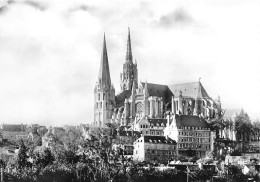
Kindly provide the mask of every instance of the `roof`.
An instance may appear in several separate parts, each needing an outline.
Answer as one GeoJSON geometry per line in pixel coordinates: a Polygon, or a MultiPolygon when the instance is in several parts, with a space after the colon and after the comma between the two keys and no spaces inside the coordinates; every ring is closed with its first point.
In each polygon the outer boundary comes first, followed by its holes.
{"type": "MultiPolygon", "coordinates": [[[[163,85],[150,83],[147,83],[147,88],[149,95],[150,96],[154,96],[161,97],[166,101],[170,101],[172,94],[167,85],[163,85]]],[[[141,82],[143,89],[145,86],[145,82],[141,82]]]]}
{"type": "Polygon", "coordinates": [[[169,138],[167,138],[164,136],[152,136],[146,135],[144,136],[143,136],[145,144],[146,143],[152,143],[150,142],[155,143],[171,143],[175,145],[176,145],[176,141],[169,138]]]}
{"type": "MultiPolygon", "coordinates": [[[[180,89],[182,91],[182,95],[183,97],[196,98],[210,98],[208,94],[205,89],[201,83],[202,82],[192,82],[190,83],[179,84],[167,85],[154,84],[152,83],[147,83],[147,89],[149,96],[153,96],[160,97],[167,103],[167,102],[171,102],[171,97],[174,95],[176,98],[179,94],[180,89]]],[[[124,104],[124,102],[126,98],[130,98],[131,94],[131,90],[125,90],[117,94],[115,99],[116,101],[116,105],[117,107],[125,105],[124,104]]],[[[141,85],[144,89],[145,85],[145,82],[141,82],[141,85]]]]}
{"type": "Polygon", "coordinates": [[[116,104],[117,107],[122,106],[124,106],[124,102],[126,98],[127,99],[130,98],[131,94],[131,90],[125,90],[123,91],[118,94],[117,94],[115,98],[116,104]]]}
{"type": "Polygon", "coordinates": [[[156,126],[158,123],[161,127],[161,123],[163,123],[166,127],[167,122],[167,119],[162,119],[164,118],[160,119],[152,118],[151,119],[147,119],[147,122],[148,120],[149,124],[153,124],[153,126],[156,126]]]}
{"type": "MultiPolygon", "coordinates": [[[[162,97],[165,101],[169,102],[172,100],[170,100],[173,95],[176,97],[179,95],[179,91],[182,91],[182,95],[183,97],[198,98],[210,98],[208,94],[205,89],[201,83],[202,82],[193,82],[189,83],[179,84],[167,85],[163,85],[157,84],[147,83],[147,87],[149,95],[149,96],[153,96],[162,97]]],[[[146,82],[141,82],[141,83],[144,89],[145,83],[146,82]]]]}
{"type": "Polygon", "coordinates": [[[183,126],[192,127],[200,127],[207,128],[209,127],[208,124],[204,118],[202,117],[190,115],[179,115],[175,114],[176,122],[177,127],[179,128],[183,126]]]}
{"type": "Polygon", "coordinates": [[[202,82],[190,82],[192,83],[176,84],[170,85],[168,86],[171,91],[174,95],[175,97],[179,95],[179,91],[181,90],[182,92],[182,96],[184,97],[201,98],[209,98],[209,96],[204,88],[201,83],[202,82]]]}

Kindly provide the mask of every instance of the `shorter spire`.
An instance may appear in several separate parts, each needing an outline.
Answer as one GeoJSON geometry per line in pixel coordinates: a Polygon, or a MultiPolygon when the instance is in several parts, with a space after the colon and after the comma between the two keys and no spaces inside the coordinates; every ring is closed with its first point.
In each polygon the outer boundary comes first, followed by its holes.
{"type": "Polygon", "coordinates": [[[128,26],[128,34],[127,47],[126,62],[132,63],[132,57],[131,42],[130,33],[130,29],[128,26]]]}

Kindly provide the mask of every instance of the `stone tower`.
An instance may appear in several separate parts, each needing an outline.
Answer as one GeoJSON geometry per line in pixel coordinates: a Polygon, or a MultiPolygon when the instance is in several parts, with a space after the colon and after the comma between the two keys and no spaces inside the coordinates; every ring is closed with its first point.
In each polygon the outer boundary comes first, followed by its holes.
{"type": "Polygon", "coordinates": [[[105,35],[104,34],[103,48],[101,58],[99,73],[98,80],[96,83],[94,91],[94,125],[98,127],[106,127],[106,123],[109,123],[111,120],[113,108],[115,104],[115,91],[114,87],[111,83],[110,74],[109,68],[107,51],[105,35]]]}
{"type": "Polygon", "coordinates": [[[120,75],[120,83],[121,91],[127,90],[131,90],[132,88],[133,82],[134,82],[137,89],[138,84],[138,73],[136,60],[134,64],[133,61],[133,59],[131,45],[130,30],[128,27],[128,31],[127,48],[126,59],[124,64],[123,65],[123,71],[120,75]]]}

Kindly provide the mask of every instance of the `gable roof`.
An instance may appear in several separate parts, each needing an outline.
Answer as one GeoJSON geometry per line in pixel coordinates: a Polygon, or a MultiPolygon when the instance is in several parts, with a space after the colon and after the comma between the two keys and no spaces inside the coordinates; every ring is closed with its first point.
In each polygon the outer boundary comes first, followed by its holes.
{"type": "Polygon", "coordinates": [[[181,90],[182,92],[182,96],[184,97],[201,98],[209,98],[209,96],[204,88],[201,83],[202,82],[190,82],[192,83],[176,84],[170,85],[168,86],[171,91],[174,95],[175,97],[179,95],[179,91],[181,90]]]}
{"type": "Polygon", "coordinates": [[[179,115],[175,114],[176,122],[177,127],[179,128],[183,126],[192,127],[198,127],[207,128],[209,127],[208,124],[204,118],[198,116],[188,115],[179,115]]]}

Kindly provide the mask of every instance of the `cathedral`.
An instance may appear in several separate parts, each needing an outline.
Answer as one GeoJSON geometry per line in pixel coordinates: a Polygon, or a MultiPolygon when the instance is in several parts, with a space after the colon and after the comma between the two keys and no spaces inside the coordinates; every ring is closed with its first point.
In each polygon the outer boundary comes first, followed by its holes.
{"type": "Polygon", "coordinates": [[[133,58],[131,44],[130,30],[128,28],[127,47],[125,61],[123,64],[123,69],[120,75],[120,93],[116,95],[114,86],[111,82],[107,49],[105,35],[104,36],[99,73],[97,81],[94,90],[94,120],[93,125],[99,127],[106,127],[107,123],[114,123],[120,126],[130,126],[134,129],[136,125],[144,120],[156,120],[161,121],[167,119],[167,114],[176,115],[189,115],[198,116],[208,120],[215,118],[221,114],[221,102],[219,97],[216,99],[212,99],[208,94],[200,81],[181,84],[164,85],[145,82],[138,82],[138,70],[136,60],[134,63],[133,58]]]}

